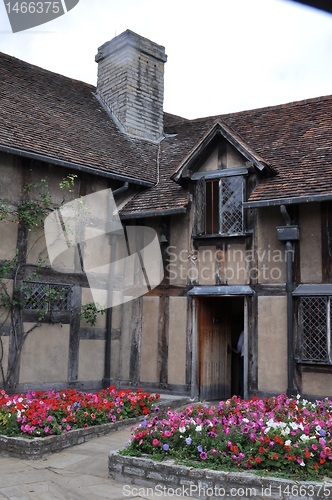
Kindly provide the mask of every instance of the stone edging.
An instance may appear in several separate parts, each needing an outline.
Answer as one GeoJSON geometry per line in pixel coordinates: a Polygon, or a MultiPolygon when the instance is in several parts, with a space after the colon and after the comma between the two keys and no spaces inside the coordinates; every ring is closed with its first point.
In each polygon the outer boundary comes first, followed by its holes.
{"type": "Polygon", "coordinates": [[[139,419],[135,418],[93,426],[86,428],[71,430],[64,434],[30,439],[21,437],[11,437],[0,435],[0,453],[23,459],[40,459],[52,453],[57,452],[69,447],[83,443],[94,438],[101,437],[130,425],[135,425],[141,421],[144,417],[140,417],[139,419]]]}
{"type": "MultiPolygon", "coordinates": [[[[9,455],[16,458],[25,459],[39,459],[53,453],[58,452],[66,448],[83,443],[89,440],[107,435],[118,430],[128,426],[134,426],[138,424],[145,418],[149,418],[149,416],[139,416],[141,417],[121,420],[114,423],[112,422],[100,425],[92,426],[85,428],[71,430],[64,434],[38,438],[9,437],[4,435],[0,435],[0,454],[9,455]]],[[[189,398],[183,398],[170,401],[162,401],[158,404],[154,403],[151,408],[160,407],[160,408],[169,407],[174,408],[185,404],[189,402],[189,398]]]]}
{"type": "Polygon", "coordinates": [[[272,477],[261,477],[251,473],[241,472],[227,472],[204,469],[198,469],[175,464],[174,461],[156,462],[151,459],[121,455],[116,452],[110,452],[108,465],[109,471],[109,478],[125,483],[126,496],[135,496],[143,493],[143,487],[145,491],[143,496],[148,494],[161,496],[161,492],[177,498],[193,497],[207,500],[228,497],[237,500],[247,498],[265,500],[296,500],[312,500],[316,498],[332,498],[332,481],[312,482],[300,482],[272,477]]]}

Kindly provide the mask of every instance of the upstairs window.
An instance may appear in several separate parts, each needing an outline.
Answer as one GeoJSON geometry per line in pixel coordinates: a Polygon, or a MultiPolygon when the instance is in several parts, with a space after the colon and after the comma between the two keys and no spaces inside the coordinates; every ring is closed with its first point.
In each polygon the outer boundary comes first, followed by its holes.
{"type": "Polygon", "coordinates": [[[244,184],[244,179],[242,175],[226,175],[216,179],[209,179],[202,177],[197,184],[197,234],[213,235],[214,234],[226,235],[243,234],[244,230],[244,214],[243,210],[244,184]]]}
{"type": "Polygon", "coordinates": [[[301,328],[300,351],[300,359],[304,362],[331,364],[331,309],[330,304],[331,300],[331,296],[308,296],[306,297],[301,297],[300,310],[300,324],[301,328]]]}

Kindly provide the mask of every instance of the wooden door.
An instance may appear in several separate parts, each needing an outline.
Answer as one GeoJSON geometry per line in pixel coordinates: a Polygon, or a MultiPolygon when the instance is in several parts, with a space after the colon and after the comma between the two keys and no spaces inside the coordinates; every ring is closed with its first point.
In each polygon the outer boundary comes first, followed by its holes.
{"type": "Polygon", "coordinates": [[[201,298],[199,302],[198,316],[199,338],[199,376],[200,400],[215,400],[229,398],[231,395],[231,337],[230,310],[230,303],[228,298],[214,298],[201,298]]]}

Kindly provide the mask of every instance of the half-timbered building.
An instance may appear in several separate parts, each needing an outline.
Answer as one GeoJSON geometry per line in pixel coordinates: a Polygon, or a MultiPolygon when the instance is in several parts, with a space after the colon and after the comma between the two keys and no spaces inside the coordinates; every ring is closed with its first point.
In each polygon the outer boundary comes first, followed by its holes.
{"type": "MultiPolygon", "coordinates": [[[[191,120],[165,113],[163,108],[165,49],[129,30],[100,47],[97,54],[98,82],[96,87],[55,74],[2,54],[0,58],[0,198],[14,208],[26,194],[24,186],[46,177],[55,203],[62,198],[57,184],[69,173],[76,173],[75,195],[79,197],[112,187],[123,226],[149,226],[157,232],[163,259],[164,277],[161,283],[142,296],[114,307],[92,327],[80,318],[81,306],[91,300],[86,274],[60,274],[45,263],[34,286],[42,294],[46,287],[67,287],[66,300],[60,303],[51,323],[46,321],[26,338],[10,380],[10,388],[15,391],[30,388],[69,387],[95,389],[111,383],[119,387],[138,387],[189,395],[207,400],[225,398],[239,393],[241,353],[236,351],[240,333],[244,332],[243,360],[244,396],[300,393],[308,397],[332,396],[331,308],[332,286],[332,130],[331,125],[332,97],[328,96],[277,106],[191,120]]],[[[25,264],[25,273],[34,270],[40,257],[48,257],[42,232],[29,232],[19,219],[15,225],[5,220],[0,223],[0,259],[12,259],[16,251],[25,264]]],[[[33,303],[13,310],[1,326],[2,364],[4,371],[15,354],[15,331],[22,335],[37,315],[33,303]]]]}

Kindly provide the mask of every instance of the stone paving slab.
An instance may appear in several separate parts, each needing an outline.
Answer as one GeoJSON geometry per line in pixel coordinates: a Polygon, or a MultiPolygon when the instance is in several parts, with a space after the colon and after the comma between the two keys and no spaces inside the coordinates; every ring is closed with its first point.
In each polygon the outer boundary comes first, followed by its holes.
{"type": "MultiPolygon", "coordinates": [[[[89,441],[37,460],[24,460],[17,458],[0,455],[0,500],[106,500],[142,499],[155,500],[156,496],[146,495],[145,490],[138,491],[131,495],[124,495],[124,484],[108,478],[108,456],[111,451],[116,451],[124,447],[130,437],[132,424],[111,434],[89,440],[89,441]]],[[[160,495],[156,498],[161,500],[175,497],[160,495]]],[[[176,405],[178,400],[174,399],[176,405]]]]}

